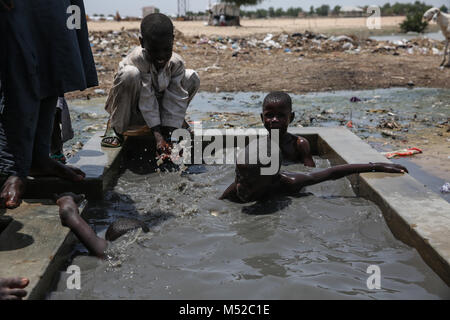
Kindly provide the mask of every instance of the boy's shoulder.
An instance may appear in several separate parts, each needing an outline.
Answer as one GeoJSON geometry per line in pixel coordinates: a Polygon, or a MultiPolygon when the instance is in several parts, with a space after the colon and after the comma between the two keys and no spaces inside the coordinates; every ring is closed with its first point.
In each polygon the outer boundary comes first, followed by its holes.
{"type": "Polygon", "coordinates": [[[184,66],[185,64],[185,62],[183,58],[178,54],[174,52],[173,52],[171,57],[170,62],[178,66],[184,66]]]}
{"type": "MultiPolygon", "coordinates": [[[[132,65],[136,67],[143,72],[147,72],[150,67],[150,63],[145,57],[142,46],[137,46],[131,50],[128,54],[120,63],[120,67],[128,65],[132,65]]],[[[175,68],[184,67],[185,63],[184,59],[177,53],[173,52],[169,63],[175,68]]]]}
{"type": "Polygon", "coordinates": [[[287,132],[285,136],[285,140],[288,144],[292,143],[297,150],[302,151],[309,153],[310,147],[309,141],[305,138],[301,136],[292,134],[288,132],[287,132]]]}
{"type": "Polygon", "coordinates": [[[143,48],[139,46],[138,46],[129,51],[129,52],[125,58],[120,62],[119,67],[120,68],[125,67],[123,66],[131,65],[137,67],[140,71],[144,72],[149,69],[150,65],[150,63],[146,60],[143,52],[143,48]]]}

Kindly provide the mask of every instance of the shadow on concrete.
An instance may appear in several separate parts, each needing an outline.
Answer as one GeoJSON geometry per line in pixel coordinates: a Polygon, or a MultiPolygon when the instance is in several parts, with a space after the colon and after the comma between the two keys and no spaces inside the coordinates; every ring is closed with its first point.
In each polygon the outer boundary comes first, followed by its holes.
{"type": "Polygon", "coordinates": [[[34,243],[34,238],[26,234],[20,233],[18,231],[22,230],[23,224],[17,221],[12,219],[13,220],[9,222],[3,238],[0,244],[0,251],[11,251],[21,249],[29,246],[34,243]]]}

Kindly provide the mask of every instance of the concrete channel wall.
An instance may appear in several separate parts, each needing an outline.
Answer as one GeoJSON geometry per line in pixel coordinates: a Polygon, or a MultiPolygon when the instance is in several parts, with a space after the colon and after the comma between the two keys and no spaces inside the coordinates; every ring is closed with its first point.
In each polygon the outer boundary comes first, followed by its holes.
{"type": "MultiPolygon", "coordinates": [[[[349,177],[357,194],[373,201],[379,206],[390,229],[397,238],[417,249],[425,262],[450,286],[450,204],[408,175],[377,173],[366,173],[349,177]]],[[[0,212],[0,217],[10,219],[5,228],[0,221],[0,277],[24,276],[30,278],[29,299],[43,299],[54,282],[62,265],[66,261],[73,243],[74,237],[67,228],[61,227],[57,207],[48,200],[35,201],[29,200],[18,209],[0,212]]],[[[70,162],[86,172],[88,181],[81,185],[67,183],[55,178],[40,178],[33,181],[34,188],[26,194],[31,198],[50,198],[53,193],[71,190],[88,194],[88,198],[99,198],[107,188],[114,184],[121,155],[121,149],[100,148],[100,134],[96,134],[70,162]]],[[[329,159],[333,165],[351,163],[388,162],[385,158],[347,129],[343,128],[310,128],[292,128],[291,133],[303,136],[310,141],[313,153],[329,159]]],[[[210,142],[203,142],[207,136],[198,142],[204,147],[210,142]]]]}

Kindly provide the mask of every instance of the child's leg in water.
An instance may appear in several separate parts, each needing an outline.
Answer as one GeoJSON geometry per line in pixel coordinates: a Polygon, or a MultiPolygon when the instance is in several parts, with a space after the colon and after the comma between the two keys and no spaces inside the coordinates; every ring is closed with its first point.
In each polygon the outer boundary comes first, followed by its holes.
{"type": "Polygon", "coordinates": [[[105,251],[107,248],[107,241],[97,236],[95,232],[79,214],[77,202],[82,202],[83,196],[73,194],[68,194],[60,195],[56,201],[60,209],[59,211],[62,225],[69,228],[86,247],[90,253],[100,258],[105,258],[105,251]]]}
{"type": "Polygon", "coordinates": [[[135,229],[142,228],[144,232],[148,232],[150,230],[144,222],[134,219],[120,218],[112,223],[109,227],[105,235],[106,240],[98,237],[91,227],[87,223],[79,214],[78,208],[78,204],[84,199],[84,195],[76,195],[72,193],[66,193],[58,196],[56,201],[60,208],[60,216],[62,225],[68,227],[86,247],[90,253],[100,258],[104,259],[106,250],[108,245],[108,241],[113,241],[130,231],[135,229]]]}

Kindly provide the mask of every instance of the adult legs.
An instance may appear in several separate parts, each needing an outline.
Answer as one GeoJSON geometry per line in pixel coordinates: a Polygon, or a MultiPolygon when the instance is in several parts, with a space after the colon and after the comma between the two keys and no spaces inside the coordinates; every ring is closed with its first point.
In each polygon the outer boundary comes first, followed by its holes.
{"type": "Polygon", "coordinates": [[[86,176],[80,169],[68,166],[65,165],[55,160],[50,158],[50,146],[56,108],[56,104],[58,97],[54,97],[49,97],[41,100],[38,122],[35,133],[35,139],[33,149],[32,170],[31,175],[45,175],[58,176],[58,177],[73,181],[80,181],[86,176]]]}

